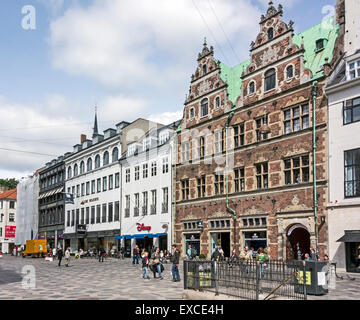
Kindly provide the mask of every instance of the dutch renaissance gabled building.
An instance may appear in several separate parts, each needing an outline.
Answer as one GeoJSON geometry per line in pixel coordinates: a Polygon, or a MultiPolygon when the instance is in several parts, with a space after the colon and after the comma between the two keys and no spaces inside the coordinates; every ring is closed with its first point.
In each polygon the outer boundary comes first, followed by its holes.
{"type": "Polygon", "coordinates": [[[303,255],[318,244],[320,256],[327,252],[327,116],[327,100],[323,91],[328,74],[340,54],[341,45],[339,41],[340,29],[335,18],[331,18],[299,34],[294,33],[293,22],[286,23],[282,20],[283,10],[281,5],[276,9],[270,1],[266,15],[261,16],[259,33],[250,46],[250,59],[234,67],[227,66],[214,58],[214,50],[205,43],[202,52],[198,55],[196,72],[192,76],[183,116],[178,132],[174,170],[176,192],[174,217],[176,241],[183,253],[189,244],[196,248],[197,254],[202,253],[209,257],[219,244],[227,257],[234,248],[239,251],[245,245],[255,248],[270,246],[272,258],[297,258],[297,242],[303,255]],[[316,162],[316,182],[314,185],[314,158],[316,162]],[[317,196],[314,202],[314,188],[317,196]],[[313,116],[314,109],[316,122],[313,116]]]}

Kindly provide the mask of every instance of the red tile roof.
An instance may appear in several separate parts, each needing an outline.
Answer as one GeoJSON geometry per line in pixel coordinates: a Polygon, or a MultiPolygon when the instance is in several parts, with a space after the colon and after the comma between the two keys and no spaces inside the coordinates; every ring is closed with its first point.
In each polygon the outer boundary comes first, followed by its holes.
{"type": "Polygon", "coordinates": [[[8,190],[2,193],[0,193],[0,199],[12,199],[16,200],[17,198],[17,190],[16,188],[14,189],[8,190]]]}

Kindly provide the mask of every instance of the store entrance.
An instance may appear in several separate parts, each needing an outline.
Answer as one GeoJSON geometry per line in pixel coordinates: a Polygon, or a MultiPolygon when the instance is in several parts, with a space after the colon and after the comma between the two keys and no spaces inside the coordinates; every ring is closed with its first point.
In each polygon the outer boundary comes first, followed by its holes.
{"type": "Polygon", "coordinates": [[[230,257],[230,232],[221,232],[219,233],[212,233],[211,236],[211,247],[212,249],[211,254],[215,251],[216,247],[221,247],[224,253],[224,257],[230,257]]]}
{"type": "Polygon", "coordinates": [[[185,255],[190,244],[195,251],[196,251],[196,256],[199,256],[201,252],[200,251],[200,234],[185,234],[185,251],[184,253],[185,255]]]}
{"type": "Polygon", "coordinates": [[[256,251],[260,248],[261,248],[265,249],[267,245],[267,235],[266,231],[258,231],[254,232],[244,232],[244,240],[245,238],[244,245],[247,246],[248,246],[248,248],[253,250],[256,251]]]}
{"type": "Polygon", "coordinates": [[[346,271],[349,272],[360,273],[360,242],[347,242],[345,243],[346,253],[346,271]]]}
{"type": "Polygon", "coordinates": [[[163,235],[165,236],[159,236],[159,249],[165,251],[163,250],[167,250],[167,244],[168,246],[167,239],[167,235],[163,235]]]}
{"type": "Polygon", "coordinates": [[[153,245],[153,238],[146,237],[141,239],[136,239],[136,246],[137,244],[141,252],[143,248],[144,249],[150,254],[151,249],[153,245]]]}

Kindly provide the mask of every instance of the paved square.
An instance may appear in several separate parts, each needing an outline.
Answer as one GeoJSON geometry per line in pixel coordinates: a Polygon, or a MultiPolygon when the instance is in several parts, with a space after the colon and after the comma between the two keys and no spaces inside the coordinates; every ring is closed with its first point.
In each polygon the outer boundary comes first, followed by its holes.
{"type": "Polygon", "coordinates": [[[102,263],[95,258],[71,259],[70,267],[65,267],[65,262],[63,258],[61,267],[58,267],[58,261],[51,262],[40,259],[25,258],[8,256],[3,256],[0,260],[0,299],[50,299],[54,300],[61,299],[69,300],[88,299],[150,300],[169,300],[182,298],[183,282],[171,282],[171,263],[164,264],[163,280],[154,279],[151,271],[151,280],[141,279],[142,274],[141,265],[132,265],[130,259],[121,260],[109,258],[102,263]],[[24,266],[35,266],[36,288],[24,290],[22,270],[24,266]]]}

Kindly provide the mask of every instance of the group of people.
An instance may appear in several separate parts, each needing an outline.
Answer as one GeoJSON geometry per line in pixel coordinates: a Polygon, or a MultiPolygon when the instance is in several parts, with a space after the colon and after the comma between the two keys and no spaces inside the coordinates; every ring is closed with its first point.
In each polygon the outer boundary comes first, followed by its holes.
{"type": "Polygon", "coordinates": [[[162,274],[164,270],[163,264],[166,262],[166,258],[169,258],[172,263],[171,274],[172,272],[172,281],[176,282],[180,281],[179,264],[180,257],[180,253],[175,244],[172,247],[172,254],[162,251],[158,248],[153,247],[150,253],[143,248],[141,254],[138,246],[136,245],[133,251],[133,265],[138,264],[139,259],[141,258],[143,274],[142,272],[142,279],[150,279],[149,270],[153,271],[153,279],[157,278],[163,280],[162,274]],[[158,274],[158,277],[155,275],[158,274]]]}

